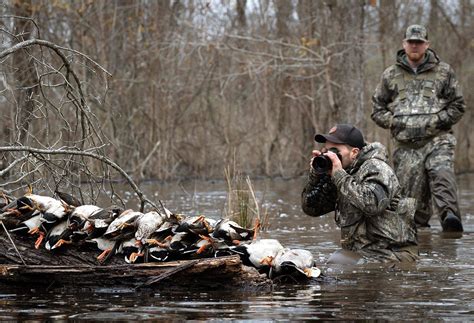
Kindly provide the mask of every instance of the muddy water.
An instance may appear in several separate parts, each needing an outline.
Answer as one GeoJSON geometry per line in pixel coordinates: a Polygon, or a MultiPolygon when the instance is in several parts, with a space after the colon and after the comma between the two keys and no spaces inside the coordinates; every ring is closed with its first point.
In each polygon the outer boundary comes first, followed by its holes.
{"type": "MultiPolygon", "coordinates": [[[[17,290],[13,287],[0,291],[0,320],[89,319],[119,320],[140,319],[258,320],[327,319],[368,319],[417,320],[450,319],[474,321],[474,175],[463,175],[458,177],[465,232],[462,237],[457,238],[441,235],[439,221],[432,219],[430,228],[418,232],[422,259],[415,264],[407,267],[388,267],[369,265],[350,268],[332,267],[323,265],[329,255],[338,248],[338,230],[331,215],[319,218],[306,217],[300,209],[299,196],[303,184],[302,179],[254,181],[259,198],[263,198],[271,216],[271,227],[263,236],[277,238],[286,246],[306,248],[312,251],[326,274],[335,279],[324,283],[314,283],[306,285],[285,285],[275,286],[272,292],[248,292],[229,290],[205,291],[162,291],[138,293],[125,289],[97,289],[92,292],[69,289],[49,291],[35,290],[17,290]]],[[[159,195],[170,209],[187,214],[201,213],[216,218],[220,216],[226,196],[224,182],[188,182],[179,184],[157,185],[149,183],[146,187],[147,193],[159,195]]]]}

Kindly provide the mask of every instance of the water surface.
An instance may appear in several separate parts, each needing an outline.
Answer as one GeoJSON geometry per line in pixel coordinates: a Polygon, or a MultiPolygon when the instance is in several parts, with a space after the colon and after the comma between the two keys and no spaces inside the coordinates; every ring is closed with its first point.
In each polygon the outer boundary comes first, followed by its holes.
{"type": "MultiPolygon", "coordinates": [[[[474,227],[474,175],[463,175],[458,177],[460,202],[465,232],[460,239],[442,235],[438,219],[432,219],[430,228],[419,231],[421,259],[415,264],[406,267],[394,266],[367,265],[350,268],[330,267],[324,264],[330,254],[339,248],[339,233],[331,214],[316,219],[304,215],[300,207],[300,193],[303,186],[303,179],[286,180],[282,179],[254,181],[258,197],[263,198],[270,214],[271,227],[262,236],[276,238],[285,246],[306,248],[311,251],[327,275],[336,279],[323,283],[275,285],[272,291],[248,292],[229,289],[223,290],[162,290],[137,292],[127,289],[98,289],[92,290],[64,289],[47,291],[34,288],[18,290],[12,286],[0,292],[0,320],[88,319],[92,320],[185,319],[214,320],[230,319],[237,320],[347,319],[437,320],[452,319],[467,321],[474,320],[474,240],[472,231],[474,227]]],[[[150,196],[159,196],[171,210],[186,214],[203,214],[215,218],[221,217],[226,197],[225,183],[220,181],[208,182],[191,181],[164,185],[147,184],[144,188],[150,196]]]]}

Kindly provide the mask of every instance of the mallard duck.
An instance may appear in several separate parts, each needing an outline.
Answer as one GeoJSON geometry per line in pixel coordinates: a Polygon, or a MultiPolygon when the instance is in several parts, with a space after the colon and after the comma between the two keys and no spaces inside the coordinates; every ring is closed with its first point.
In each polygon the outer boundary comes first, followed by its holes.
{"type": "Polygon", "coordinates": [[[136,228],[136,221],[139,217],[143,216],[143,212],[132,211],[134,210],[129,209],[120,214],[116,219],[111,222],[103,236],[104,238],[114,240],[124,240],[134,235],[136,228]]]}
{"type": "Polygon", "coordinates": [[[144,214],[137,218],[136,223],[137,228],[135,234],[135,238],[137,242],[142,243],[146,239],[147,239],[157,230],[164,224],[166,216],[159,213],[155,211],[151,211],[144,214]]]}
{"type": "Polygon", "coordinates": [[[135,238],[130,238],[130,239],[122,241],[116,253],[119,254],[123,254],[124,256],[125,262],[131,264],[137,262],[137,260],[144,257],[144,254],[142,250],[137,246],[135,238]]]}
{"type": "Polygon", "coordinates": [[[224,252],[229,250],[229,247],[224,240],[220,239],[212,238],[208,236],[200,235],[198,240],[193,243],[186,248],[179,251],[183,255],[188,255],[191,257],[215,257],[218,255],[222,255],[224,252]]]}
{"type": "Polygon", "coordinates": [[[73,233],[69,226],[67,220],[62,220],[53,227],[47,234],[45,238],[45,248],[48,250],[53,250],[65,244],[70,244],[69,236],[73,233]]]}
{"type": "Polygon", "coordinates": [[[181,251],[186,249],[192,244],[196,242],[197,238],[197,236],[189,233],[190,232],[177,232],[170,238],[172,239],[168,238],[166,239],[169,240],[168,248],[171,250],[176,251],[181,251]]]}
{"type": "Polygon", "coordinates": [[[64,218],[68,214],[73,210],[68,205],[60,201],[55,199],[48,196],[44,196],[33,194],[28,194],[24,196],[32,202],[33,208],[41,211],[42,213],[43,223],[51,224],[56,222],[64,218]]]}
{"type": "Polygon", "coordinates": [[[82,230],[88,233],[87,239],[91,239],[95,238],[100,237],[106,232],[108,227],[123,211],[123,209],[114,206],[106,209],[103,209],[97,212],[90,215],[87,220],[82,230]]]}
{"type": "Polygon", "coordinates": [[[163,239],[157,240],[159,239],[146,239],[147,247],[158,246],[166,249],[175,257],[180,257],[184,251],[188,250],[194,243],[199,240],[200,237],[188,232],[177,232],[163,239]]]}
{"type": "Polygon", "coordinates": [[[37,250],[40,246],[43,240],[45,235],[45,231],[40,230],[43,221],[42,216],[42,214],[38,211],[36,214],[29,219],[23,222],[15,228],[8,231],[10,232],[23,233],[27,233],[33,235],[38,234],[38,237],[35,243],[35,247],[37,250]]]}
{"type": "Polygon", "coordinates": [[[106,262],[110,257],[111,256],[116,253],[116,251],[119,246],[121,242],[120,241],[112,240],[101,237],[97,237],[89,240],[86,240],[86,242],[95,244],[98,249],[102,251],[100,255],[96,257],[97,261],[102,264],[106,262]]]}
{"type": "Polygon", "coordinates": [[[307,278],[315,278],[320,276],[321,270],[315,266],[313,255],[308,250],[300,249],[293,249],[285,248],[278,251],[278,252],[274,257],[271,262],[270,278],[280,275],[301,276],[307,278]]]}
{"type": "Polygon", "coordinates": [[[129,263],[133,263],[140,257],[144,256],[143,249],[144,245],[146,241],[155,231],[159,229],[164,222],[166,215],[163,215],[155,211],[145,213],[137,218],[135,224],[136,228],[135,235],[135,243],[137,247],[137,251],[132,253],[126,261],[129,263]]]}
{"type": "Polygon", "coordinates": [[[278,240],[274,239],[260,239],[247,244],[242,244],[231,248],[232,252],[239,254],[242,260],[245,265],[252,266],[258,269],[265,269],[270,267],[271,261],[276,255],[283,247],[278,240]]]}
{"type": "Polygon", "coordinates": [[[147,248],[146,254],[147,253],[148,255],[148,260],[153,261],[163,262],[168,260],[170,255],[170,251],[166,248],[158,246],[154,246],[147,248]]]}
{"type": "Polygon", "coordinates": [[[68,223],[69,227],[73,230],[78,230],[82,228],[89,219],[91,217],[94,215],[104,211],[102,208],[94,205],[82,205],[76,207],[71,213],[68,218],[68,223]]]}
{"type": "Polygon", "coordinates": [[[20,232],[25,231],[31,234],[39,234],[38,238],[35,243],[35,248],[39,248],[45,236],[54,226],[57,222],[63,220],[70,210],[68,207],[56,199],[46,196],[32,194],[31,191],[15,201],[16,206],[8,209],[8,213],[14,217],[24,221],[10,232],[20,232]]]}
{"type": "Polygon", "coordinates": [[[186,232],[191,233],[197,236],[202,235],[209,235],[213,230],[213,225],[215,225],[215,220],[206,218],[203,214],[198,216],[188,217],[181,221],[180,225],[176,228],[175,232],[186,232]]]}
{"type": "Polygon", "coordinates": [[[46,238],[47,244],[45,249],[52,250],[56,249],[65,244],[71,244],[87,238],[87,233],[84,229],[89,217],[96,213],[101,212],[103,209],[94,205],[82,205],[75,208],[69,216],[67,221],[62,221],[49,232],[46,238]]]}
{"type": "Polygon", "coordinates": [[[227,219],[220,219],[216,224],[213,231],[212,236],[215,238],[220,238],[238,245],[242,241],[248,240],[252,239],[255,233],[255,229],[246,229],[242,227],[235,222],[231,220],[227,219]]]}
{"type": "Polygon", "coordinates": [[[41,211],[35,208],[33,202],[29,198],[25,197],[21,197],[14,200],[9,203],[9,204],[4,206],[1,211],[0,218],[8,228],[15,228],[19,226],[21,222],[23,222],[41,213],[41,211]]]}

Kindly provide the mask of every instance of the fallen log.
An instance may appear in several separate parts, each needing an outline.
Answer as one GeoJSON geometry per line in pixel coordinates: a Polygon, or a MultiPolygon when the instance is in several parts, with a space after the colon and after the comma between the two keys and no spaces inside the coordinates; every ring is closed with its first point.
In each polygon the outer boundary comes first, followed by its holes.
{"type": "Polygon", "coordinates": [[[81,266],[21,265],[0,265],[0,282],[10,284],[14,283],[18,287],[22,286],[32,288],[44,286],[66,286],[89,287],[95,288],[100,287],[121,287],[142,288],[151,287],[155,288],[184,286],[189,287],[207,287],[212,288],[234,286],[244,288],[266,288],[272,284],[264,275],[260,275],[254,268],[243,266],[238,256],[225,256],[225,257],[155,263],[136,264],[132,265],[98,266],[85,265],[81,266]],[[165,274],[181,266],[187,267],[170,275],[165,274]],[[160,275],[167,275],[163,279],[154,279],[160,275]]]}
{"type": "Polygon", "coordinates": [[[33,288],[44,286],[49,287],[57,287],[74,286],[91,288],[106,287],[155,288],[185,287],[224,288],[230,286],[246,289],[268,289],[271,285],[271,281],[266,276],[259,273],[255,268],[244,266],[238,255],[213,258],[134,264],[125,264],[123,258],[118,255],[112,257],[107,265],[98,265],[96,258],[98,252],[79,248],[67,248],[60,252],[53,252],[43,249],[33,249],[31,238],[12,235],[12,239],[26,264],[24,266],[10,241],[4,233],[0,238],[0,284],[15,284],[15,286],[33,288]]]}

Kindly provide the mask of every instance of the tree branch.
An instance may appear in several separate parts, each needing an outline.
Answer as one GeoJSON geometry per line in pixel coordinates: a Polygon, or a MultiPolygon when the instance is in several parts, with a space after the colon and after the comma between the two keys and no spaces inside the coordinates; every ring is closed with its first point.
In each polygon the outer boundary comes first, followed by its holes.
{"type": "MultiPolygon", "coordinates": [[[[147,198],[143,192],[139,188],[130,176],[117,164],[108,158],[104,156],[89,152],[78,150],[68,150],[58,149],[60,150],[41,149],[24,146],[0,146],[0,152],[28,152],[32,154],[51,155],[74,155],[88,157],[98,160],[110,166],[120,173],[124,177],[135,192],[139,198],[141,202],[140,211],[143,212],[146,203],[150,204],[154,208],[158,210],[157,205],[147,198]]],[[[159,201],[161,207],[163,202],[159,201]]]]}

